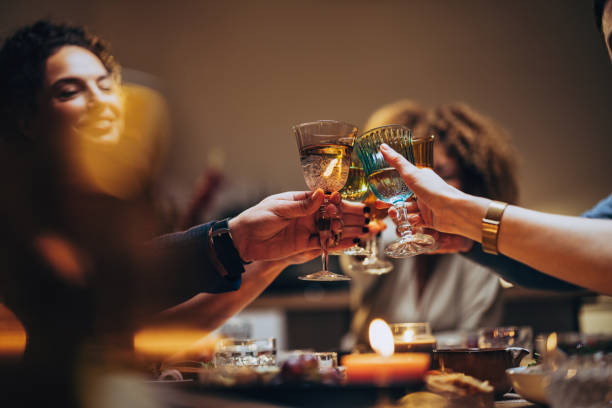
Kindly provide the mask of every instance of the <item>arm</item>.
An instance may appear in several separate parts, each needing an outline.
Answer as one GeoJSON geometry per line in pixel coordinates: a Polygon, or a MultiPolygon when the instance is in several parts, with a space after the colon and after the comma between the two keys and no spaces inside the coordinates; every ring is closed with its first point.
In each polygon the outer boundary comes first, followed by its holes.
{"type": "MultiPolygon", "coordinates": [[[[516,206],[507,206],[503,216],[498,237],[498,250],[505,255],[553,277],[606,294],[612,294],[612,224],[612,220],[590,219],[550,214],[526,209],[516,206]]],[[[448,185],[430,169],[418,169],[387,146],[380,149],[386,160],[399,171],[402,177],[418,198],[416,202],[411,203],[409,210],[415,211],[410,217],[411,224],[429,227],[442,232],[461,235],[477,242],[481,242],[481,222],[486,213],[490,200],[485,198],[468,195],[448,185]]]]}
{"type": "MultiPolygon", "coordinates": [[[[246,266],[240,290],[221,294],[196,294],[195,289],[191,288],[193,298],[161,313],[156,324],[164,322],[191,326],[206,330],[212,330],[218,327],[234,314],[240,311],[260,294],[287,266],[308,261],[321,254],[314,216],[297,216],[302,213],[314,213],[322,202],[322,196],[309,203],[310,192],[305,196],[300,193],[286,193],[280,195],[269,197],[256,206],[249,209],[230,221],[230,228],[242,259],[260,259],[246,266]],[[296,201],[295,197],[300,198],[306,197],[305,201],[296,201]]],[[[338,194],[331,199],[332,205],[328,210],[332,216],[341,206],[343,224],[341,228],[342,238],[335,247],[340,250],[352,246],[354,237],[365,238],[368,234],[363,232],[365,218],[362,204],[344,202],[340,203],[340,198],[338,194]]],[[[178,234],[173,234],[159,238],[156,243],[165,245],[166,250],[173,250],[186,243],[190,245],[195,236],[203,236],[204,226],[200,226],[178,234]]],[[[232,283],[214,272],[214,267],[209,262],[207,266],[210,270],[199,270],[205,264],[203,260],[199,265],[191,265],[186,272],[195,276],[204,275],[209,287],[221,289],[230,288],[232,283]]],[[[374,235],[383,229],[384,225],[371,222],[369,235],[374,235]]],[[[336,233],[340,231],[340,224],[334,227],[336,233]]]]}
{"type": "Polygon", "coordinates": [[[302,263],[319,255],[320,250],[306,252],[291,259],[272,261],[258,261],[246,266],[246,270],[242,278],[242,284],[239,290],[231,292],[217,294],[201,293],[186,301],[162,312],[149,324],[153,325],[174,325],[178,324],[191,327],[195,327],[205,332],[210,332],[218,328],[231,317],[243,309],[261,294],[286,267],[293,263],[302,263]]]}

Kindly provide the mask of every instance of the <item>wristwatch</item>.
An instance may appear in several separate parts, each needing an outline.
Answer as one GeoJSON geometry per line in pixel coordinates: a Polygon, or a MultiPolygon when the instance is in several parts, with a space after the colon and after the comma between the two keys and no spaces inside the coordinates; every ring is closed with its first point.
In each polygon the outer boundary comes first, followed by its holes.
{"type": "Polygon", "coordinates": [[[490,203],[485,216],[482,220],[482,250],[487,253],[497,255],[498,253],[498,246],[497,248],[498,241],[499,229],[504,211],[508,205],[507,203],[492,200],[490,203]]]}
{"type": "Polygon", "coordinates": [[[238,279],[245,270],[244,265],[249,263],[242,260],[239,253],[234,244],[232,236],[228,224],[229,218],[220,221],[214,222],[209,231],[209,246],[213,261],[219,270],[221,275],[231,280],[238,279]]]}

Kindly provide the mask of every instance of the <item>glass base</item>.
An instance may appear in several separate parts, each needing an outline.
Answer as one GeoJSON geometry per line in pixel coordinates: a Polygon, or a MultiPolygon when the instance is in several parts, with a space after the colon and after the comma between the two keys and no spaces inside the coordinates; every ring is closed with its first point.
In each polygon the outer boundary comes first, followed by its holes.
{"type": "Polygon", "coordinates": [[[363,262],[354,264],[351,265],[351,268],[355,271],[363,273],[377,275],[381,275],[390,272],[394,267],[392,263],[388,261],[379,259],[370,259],[366,258],[363,262]]]}
{"type": "Polygon", "coordinates": [[[385,249],[385,254],[390,257],[395,258],[405,258],[429,252],[437,247],[435,239],[431,236],[426,234],[416,233],[389,244],[385,249]]]}
{"type": "Polygon", "coordinates": [[[349,248],[343,251],[343,254],[353,256],[368,256],[372,255],[371,251],[357,245],[354,246],[349,248]]]}
{"type": "Polygon", "coordinates": [[[303,276],[299,276],[298,279],[302,280],[311,281],[347,281],[352,279],[345,275],[341,275],[334,273],[330,271],[319,271],[314,273],[303,276]]]}

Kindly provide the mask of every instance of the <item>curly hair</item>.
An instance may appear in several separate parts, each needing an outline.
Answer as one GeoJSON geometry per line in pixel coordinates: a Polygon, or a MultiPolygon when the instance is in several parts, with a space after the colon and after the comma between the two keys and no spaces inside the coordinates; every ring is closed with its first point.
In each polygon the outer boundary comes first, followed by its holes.
{"type": "Polygon", "coordinates": [[[109,46],[99,38],[88,33],[84,27],[52,22],[45,20],[41,20],[21,28],[5,40],[0,51],[0,125],[1,133],[0,137],[6,140],[17,139],[24,139],[22,127],[36,112],[37,107],[36,100],[44,81],[45,71],[45,65],[48,58],[64,46],[73,45],[82,47],[90,51],[99,58],[106,69],[118,81],[120,77],[120,67],[110,52],[109,46]]]}
{"type": "Polygon", "coordinates": [[[388,124],[400,124],[410,128],[415,136],[423,136],[433,133],[445,147],[449,156],[457,160],[462,190],[469,194],[482,196],[515,204],[518,200],[519,192],[517,178],[517,164],[516,151],[511,147],[509,134],[499,125],[489,118],[477,112],[464,103],[455,103],[447,104],[428,110],[409,100],[403,100],[382,107],[373,114],[367,124],[367,128],[388,124]]]}
{"type": "Polygon", "coordinates": [[[597,27],[600,32],[602,31],[602,22],[605,6],[608,0],[594,0],[593,3],[593,10],[595,22],[597,27]]]}

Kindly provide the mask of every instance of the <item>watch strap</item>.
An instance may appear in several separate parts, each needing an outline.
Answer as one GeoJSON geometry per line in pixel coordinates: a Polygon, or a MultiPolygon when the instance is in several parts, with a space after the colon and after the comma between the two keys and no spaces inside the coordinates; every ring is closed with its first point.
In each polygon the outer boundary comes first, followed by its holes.
{"type": "Polygon", "coordinates": [[[496,255],[498,254],[498,245],[497,247],[500,224],[503,214],[508,205],[507,203],[496,201],[491,201],[488,208],[485,216],[482,220],[482,248],[484,252],[496,255]]]}
{"type": "Polygon", "coordinates": [[[214,261],[222,276],[232,280],[239,278],[241,274],[245,272],[244,265],[248,263],[242,261],[239,253],[234,244],[228,224],[229,218],[213,223],[209,231],[209,248],[214,261]]]}

